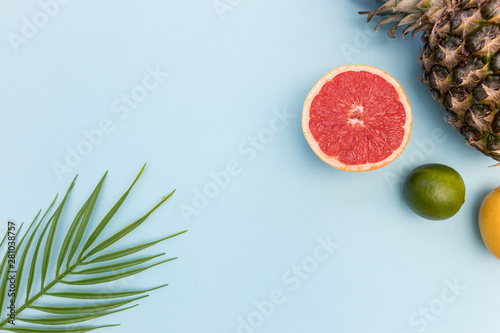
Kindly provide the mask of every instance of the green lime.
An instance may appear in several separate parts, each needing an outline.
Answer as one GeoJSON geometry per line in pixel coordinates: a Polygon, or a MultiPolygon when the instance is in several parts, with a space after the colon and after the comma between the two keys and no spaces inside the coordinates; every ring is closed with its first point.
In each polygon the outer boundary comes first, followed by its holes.
{"type": "Polygon", "coordinates": [[[440,164],[428,164],[417,167],[409,173],[405,181],[403,191],[405,200],[409,207],[419,215],[427,219],[434,220],[442,220],[450,218],[459,211],[465,200],[465,185],[463,179],[457,171],[450,167],[440,164]]]}

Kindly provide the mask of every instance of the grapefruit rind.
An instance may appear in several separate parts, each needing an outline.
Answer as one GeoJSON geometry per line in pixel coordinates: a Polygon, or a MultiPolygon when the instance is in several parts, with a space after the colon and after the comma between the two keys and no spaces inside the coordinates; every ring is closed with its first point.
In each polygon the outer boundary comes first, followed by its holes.
{"type": "Polygon", "coordinates": [[[375,67],[366,65],[346,65],[335,69],[326,74],[323,78],[319,80],[311,90],[306,98],[303,109],[302,120],[303,133],[308,143],[317,156],[326,163],[333,167],[341,170],[355,172],[375,170],[384,166],[395,160],[402,152],[405,148],[409,140],[412,126],[412,116],[410,104],[406,95],[400,84],[390,75],[384,71],[375,67]],[[368,163],[356,165],[350,165],[342,163],[335,157],[325,154],[321,149],[318,142],[314,138],[309,128],[310,116],[310,108],[313,100],[321,90],[325,83],[331,80],[336,76],[347,71],[359,72],[357,71],[365,71],[380,76],[395,88],[399,96],[399,100],[403,105],[406,112],[406,120],[404,126],[404,134],[403,139],[399,147],[393,151],[391,155],[381,161],[374,163],[368,163]]]}

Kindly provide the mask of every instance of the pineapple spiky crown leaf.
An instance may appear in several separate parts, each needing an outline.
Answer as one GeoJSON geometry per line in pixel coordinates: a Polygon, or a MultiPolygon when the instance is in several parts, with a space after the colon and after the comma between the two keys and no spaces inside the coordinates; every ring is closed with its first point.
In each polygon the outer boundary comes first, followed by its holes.
{"type": "Polygon", "coordinates": [[[463,10],[469,8],[476,8],[487,2],[487,0],[381,0],[385,2],[382,6],[377,9],[366,12],[359,12],[362,14],[368,14],[368,22],[375,16],[380,16],[385,18],[378,23],[375,29],[383,25],[395,23],[388,29],[388,35],[394,39],[397,28],[401,27],[405,27],[402,33],[403,37],[411,33],[413,38],[418,32],[429,32],[436,24],[436,23],[445,19],[452,13],[458,10],[463,10]]]}

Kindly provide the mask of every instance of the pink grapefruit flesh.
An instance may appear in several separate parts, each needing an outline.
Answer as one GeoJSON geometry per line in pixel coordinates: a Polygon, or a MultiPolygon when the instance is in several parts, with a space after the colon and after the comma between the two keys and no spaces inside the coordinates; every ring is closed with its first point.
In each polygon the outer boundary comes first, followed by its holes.
{"type": "Polygon", "coordinates": [[[323,77],[313,88],[308,95],[304,105],[302,121],[303,131],[307,141],[315,153],[326,163],[336,168],[347,171],[365,171],[377,169],[386,165],[398,157],[405,148],[410,136],[412,121],[411,108],[405,93],[400,85],[392,76],[377,68],[364,65],[349,65],[335,69],[323,77]]]}

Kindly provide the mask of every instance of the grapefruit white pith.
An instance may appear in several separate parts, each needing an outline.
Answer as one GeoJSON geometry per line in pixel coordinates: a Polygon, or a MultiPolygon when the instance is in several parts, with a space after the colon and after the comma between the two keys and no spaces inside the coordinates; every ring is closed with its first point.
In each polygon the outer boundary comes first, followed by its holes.
{"type": "Polygon", "coordinates": [[[308,95],[303,108],[302,125],[305,138],[315,153],[326,163],[336,168],[347,171],[365,171],[377,169],[386,165],[398,157],[407,145],[410,135],[412,123],[412,117],[410,105],[405,93],[400,85],[392,76],[377,68],[365,65],[347,65],[333,70],[323,77],[313,88],[308,95]]]}

